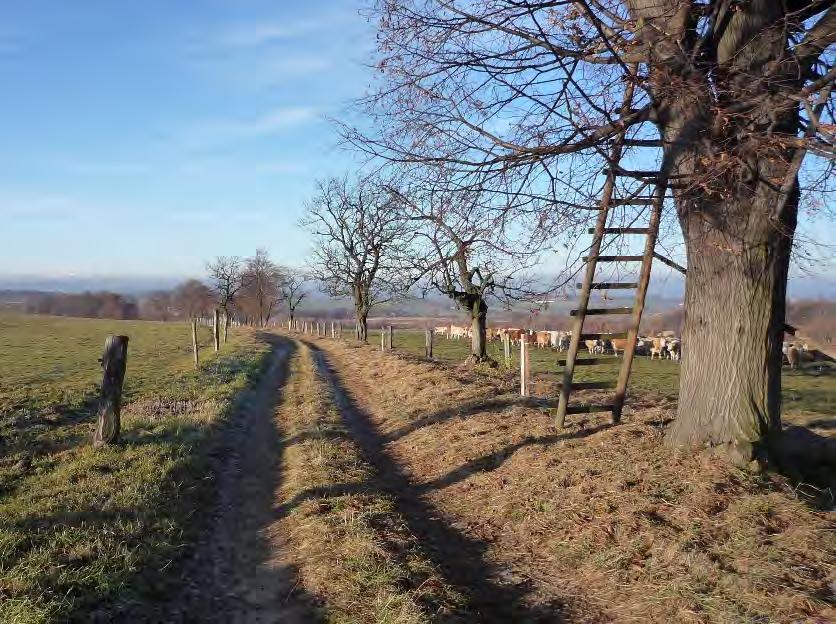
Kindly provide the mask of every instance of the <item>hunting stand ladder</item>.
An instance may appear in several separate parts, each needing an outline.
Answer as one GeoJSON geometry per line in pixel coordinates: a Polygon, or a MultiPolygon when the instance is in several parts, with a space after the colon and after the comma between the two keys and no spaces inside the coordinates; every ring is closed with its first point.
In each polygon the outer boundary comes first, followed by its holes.
{"type": "MultiPolygon", "coordinates": [[[[586,266],[583,282],[576,284],[580,291],[577,309],[571,310],[574,321],[567,358],[558,362],[565,366],[555,424],[562,428],[567,414],[611,411],[613,423],[620,420],[625,398],[654,257],[684,273],[684,268],[654,252],[668,180],[661,171],[629,171],[621,168],[620,163],[625,146],[659,145],[652,141],[632,141],[626,138],[627,127],[614,139],[609,156],[610,166],[604,170],[606,177],[601,196],[595,227],[588,230],[593,236],[588,256],[583,258],[586,266]],[[585,340],[596,340],[602,338],[627,338],[617,382],[591,382],[574,384],[575,389],[599,389],[616,387],[611,403],[569,405],[575,366],[598,364],[599,358],[578,358],[579,349],[585,340]],[[595,282],[597,263],[641,262],[638,282],[595,282]],[[611,208],[617,206],[648,206],[650,211],[647,227],[606,227],[611,208]],[[642,255],[601,255],[603,238],[610,235],[618,236],[633,235],[645,235],[644,251],[642,255]],[[632,315],[627,333],[582,333],[586,316],[616,315],[632,315]],[[633,307],[611,307],[589,308],[590,293],[594,290],[636,290],[633,307]],[[619,176],[634,178],[641,182],[640,186],[623,197],[617,197],[618,187],[616,181],[619,176]]],[[[629,80],[625,90],[621,114],[630,112],[636,82],[629,80]]]]}

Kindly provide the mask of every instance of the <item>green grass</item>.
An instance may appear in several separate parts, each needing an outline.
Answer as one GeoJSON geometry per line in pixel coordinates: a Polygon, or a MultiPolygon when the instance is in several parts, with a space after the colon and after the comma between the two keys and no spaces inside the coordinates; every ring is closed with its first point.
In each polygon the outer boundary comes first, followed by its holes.
{"type": "MultiPolygon", "coordinates": [[[[803,370],[791,371],[785,367],[783,378],[783,413],[786,421],[801,424],[818,425],[825,429],[834,429],[833,416],[836,411],[836,367],[825,365],[819,373],[818,366],[808,364],[803,370]]],[[[679,389],[679,363],[668,360],[651,360],[645,356],[637,356],[634,361],[630,384],[631,395],[650,401],[676,401],[679,389]]],[[[543,380],[557,382],[563,368],[557,365],[558,358],[565,358],[565,353],[560,354],[552,350],[531,348],[532,373],[543,380]]],[[[602,364],[576,368],[574,379],[580,382],[616,380],[622,359],[609,356],[596,356],[603,360],[602,364]]],[[[448,340],[436,336],[434,343],[434,358],[440,361],[454,363],[463,361],[469,353],[469,341],[448,340]]],[[[420,356],[424,355],[424,331],[399,330],[395,334],[395,349],[420,356]]],[[[488,354],[498,362],[503,363],[504,358],[500,341],[493,341],[488,344],[488,354]]],[[[512,370],[519,371],[519,347],[512,347],[512,370]]],[[[379,345],[379,331],[370,331],[369,343],[379,345]]]]}
{"type": "Polygon", "coordinates": [[[193,370],[190,329],[184,324],[33,317],[4,315],[0,317],[0,622],[9,623],[86,619],[92,611],[118,599],[151,600],[167,591],[165,572],[176,560],[196,525],[190,516],[211,493],[209,457],[215,428],[222,423],[238,395],[256,380],[269,348],[253,331],[236,330],[217,356],[209,348],[209,330],[201,327],[202,363],[199,371],[193,370]],[[94,449],[90,443],[95,416],[95,397],[101,370],[98,361],[106,336],[114,332],[130,336],[124,398],[122,441],[116,446],[94,449]]]}

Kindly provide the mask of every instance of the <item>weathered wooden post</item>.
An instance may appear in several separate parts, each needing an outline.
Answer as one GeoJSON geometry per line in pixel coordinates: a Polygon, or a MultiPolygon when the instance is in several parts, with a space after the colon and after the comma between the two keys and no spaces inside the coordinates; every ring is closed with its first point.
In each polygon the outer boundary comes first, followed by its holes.
{"type": "Polygon", "coordinates": [[[331,335],[332,339],[336,339],[337,338],[336,331],[336,324],[333,320],[331,323],[331,335]]]}
{"type": "Polygon", "coordinates": [[[200,368],[199,367],[199,348],[197,336],[197,322],[194,318],[191,323],[191,331],[193,347],[194,364],[196,369],[200,368]]]}
{"type": "Polygon", "coordinates": [[[510,336],[507,332],[502,334],[502,338],[504,351],[505,366],[509,371],[511,368],[511,343],[510,336]]]}
{"type": "Polygon", "coordinates": [[[117,336],[111,335],[106,339],[104,351],[100,361],[103,371],[100,402],[97,423],[93,438],[93,446],[100,446],[116,442],[120,432],[120,417],[122,389],[125,375],[127,356],[128,337],[121,335],[117,336]]]}
{"type": "Polygon", "coordinates": [[[386,344],[386,333],[385,329],[382,325],[380,331],[380,347],[382,352],[386,350],[385,346],[386,344]]]}
{"type": "Polygon", "coordinates": [[[434,333],[432,328],[426,328],[425,331],[425,356],[430,360],[433,356],[433,341],[434,333]]]}
{"type": "Polygon", "coordinates": [[[388,348],[389,350],[393,350],[393,337],[394,333],[393,326],[389,324],[388,329],[388,348]]]}
{"type": "Polygon", "coordinates": [[[520,366],[521,388],[521,396],[529,396],[530,387],[530,364],[529,353],[528,334],[524,332],[521,337],[520,346],[520,366]]]}
{"type": "Polygon", "coordinates": [[[219,311],[217,308],[214,310],[213,331],[213,337],[214,351],[217,352],[219,351],[220,343],[220,329],[219,325],[220,317],[219,311]]]}

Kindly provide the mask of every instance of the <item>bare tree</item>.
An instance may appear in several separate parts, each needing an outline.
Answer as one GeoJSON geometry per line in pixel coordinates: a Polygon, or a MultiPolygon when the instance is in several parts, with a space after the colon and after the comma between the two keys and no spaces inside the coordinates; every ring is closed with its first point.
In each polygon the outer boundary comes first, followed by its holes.
{"type": "Polygon", "coordinates": [[[350,184],[347,179],[332,178],[318,183],[316,195],[308,204],[302,223],[316,237],[316,246],[313,256],[312,273],[329,295],[353,297],[357,339],[367,341],[367,317],[372,308],[391,299],[392,295],[403,291],[406,283],[400,261],[409,242],[404,223],[394,205],[392,196],[385,186],[374,180],[364,178],[350,184]]]}
{"type": "Polygon", "coordinates": [[[207,270],[212,283],[217,305],[224,312],[224,330],[223,339],[226,343],[228,336],[228,330],[234,303],[238,294],[247,283],[244,268],[244,263],[240,257],[234,256],[219,256],[207,264],[207,270]]]}
{"type": "Polygon", "coordinates": [[[583,228],[605,179],[618,175],[618,184],[663,182],[674,196],[666,219],[678,224],[688,260],[679,413],[668,435],[673,444],[722,446],[739,463],[767,454],[780,433],[781,352],[787,276],[802,186],[820,188],[833,180],[836,5],[827,0],[622,0],[376,0],[371,10],[379,25],[379,86],[363,104],[374,117],[373,132],[344,128],[347,139],[372,154],[397,162],[445,163],[462,177],[542,214],[544,224],[555,219],[583,228]],[[614,142],[626,129],[627,140],[614,150],[614,142]],[[640,171],[655,161],[652,175],[640,171]],[[628,84],[635,94],[625,101],[628,84]]]}
{"type": "Polygon", "coordinates": [[[160,290],[151,292],[140,300],[139,304],[140,312],[140,316],[145,319],[163,321],[170,321],[176,314],[176,309],[173,302],[171,291],[160,290]]]}
{"type": "Polygon", "coordinates": [[[413,243],[410,250],[410,265],[423,288],[434,290],[450,298],[470,315],[472,332],[470,361],[474,363],[488,361],[486,336],[488,303],[492,297],[508,299],[522,296],[526,281],[521,278],[523,270],[535,262],[540,245],[527,234],[527,228],[520,227],[521,221],[514,218],[514,210],[503,204],[493,205],[489,197],[473,188],[455,188],[447,179],[442,167],[421,168],[413,183],[403,192],[392,187],[406,220],[415,224],[413,243]]]}
{"type": "Polygon", "coordinates": [[[269,257],[269,253],[264,249],[258,248],[255,255],[245,260],[243,280],[244,285],[239,294],[237,305],[242,311],[260,327],[265,327],[273,313],[280,297],[280,284],[282,277],[278,266],[269,257]]]}
{"type": "Polygon", "coordinates": [[[193,319],[210,313],[213,299],[212,293],[209,287],[201,281],[194,279],[190,279],[177,286],[172,293],[172,303],[186,318],[193,319]]]}
{"type": "Polygon", "coordinates": [[[297,271],[293,269],[285,268],[281,270],[280,292],[281,300],[288,308],[290,324],[293,326],[296,311],[302,301],[308,294],[305,288],[305,284],[310,281],[310,277],[303,272],[297,271]]]}

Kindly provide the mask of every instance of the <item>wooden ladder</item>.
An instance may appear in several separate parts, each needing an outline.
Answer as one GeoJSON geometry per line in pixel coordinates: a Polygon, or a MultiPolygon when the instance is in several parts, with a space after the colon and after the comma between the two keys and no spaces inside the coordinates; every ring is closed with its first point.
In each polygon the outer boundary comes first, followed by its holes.
{"type": "MultiPolygon", "coordinates": [[[[603,188],[595,227],[588,230],[593,236],[588,256],[583,258],[586,268],[583,282],[576,285],[580,290],[577,309],[571,310],[574,321],[567,358],[558,361],[564,368],[556,421],[557,427],[563,427],[566,414],[611,411],[613,422],[619,422],[624,404],[654,257],[659,257],[675,268],[684,271],[682,267],[654,253],[667,185],[665,177],[658,171],[627,171],[618,166],[626,141],[626,128],[614,141],[610,151],[610,167],[605,170],[606,178],[603,188]],[[600,358],[578,358],[579,349],[585,340],[596,340],[600,338],[626,338],[626,345],[617,382],[590,382],[573,384],[574,366],[599,364],[600,358]],[[641,262],[638,282],[595,282],[596,266],[601,262],[641,262]],[[648,206],[650,210],[648,225],[644,227],[606,227],[612,206],[648,206]],[[644,251],[642,255],[600,255],[604,236],[645,235],[644,251]],[[632,315],[627,333],[583,333],[584,320],[591,315],[632,315]],[[592,290],[636,290],[633,307],[615,307],[589,308],[589,300],[592,290]],[[611,402],[593,405],[586,404],[568,405],[571,389],[603,389],[614,387],[616,391],[611,402]],[[639,189],[622,198],[616,197],[616,181],[621,175],[642,181],[639,189]]],[[[628,111],[633,99],[634,86],[631,80],[626,87],[622,112],[628,111]]]]}

